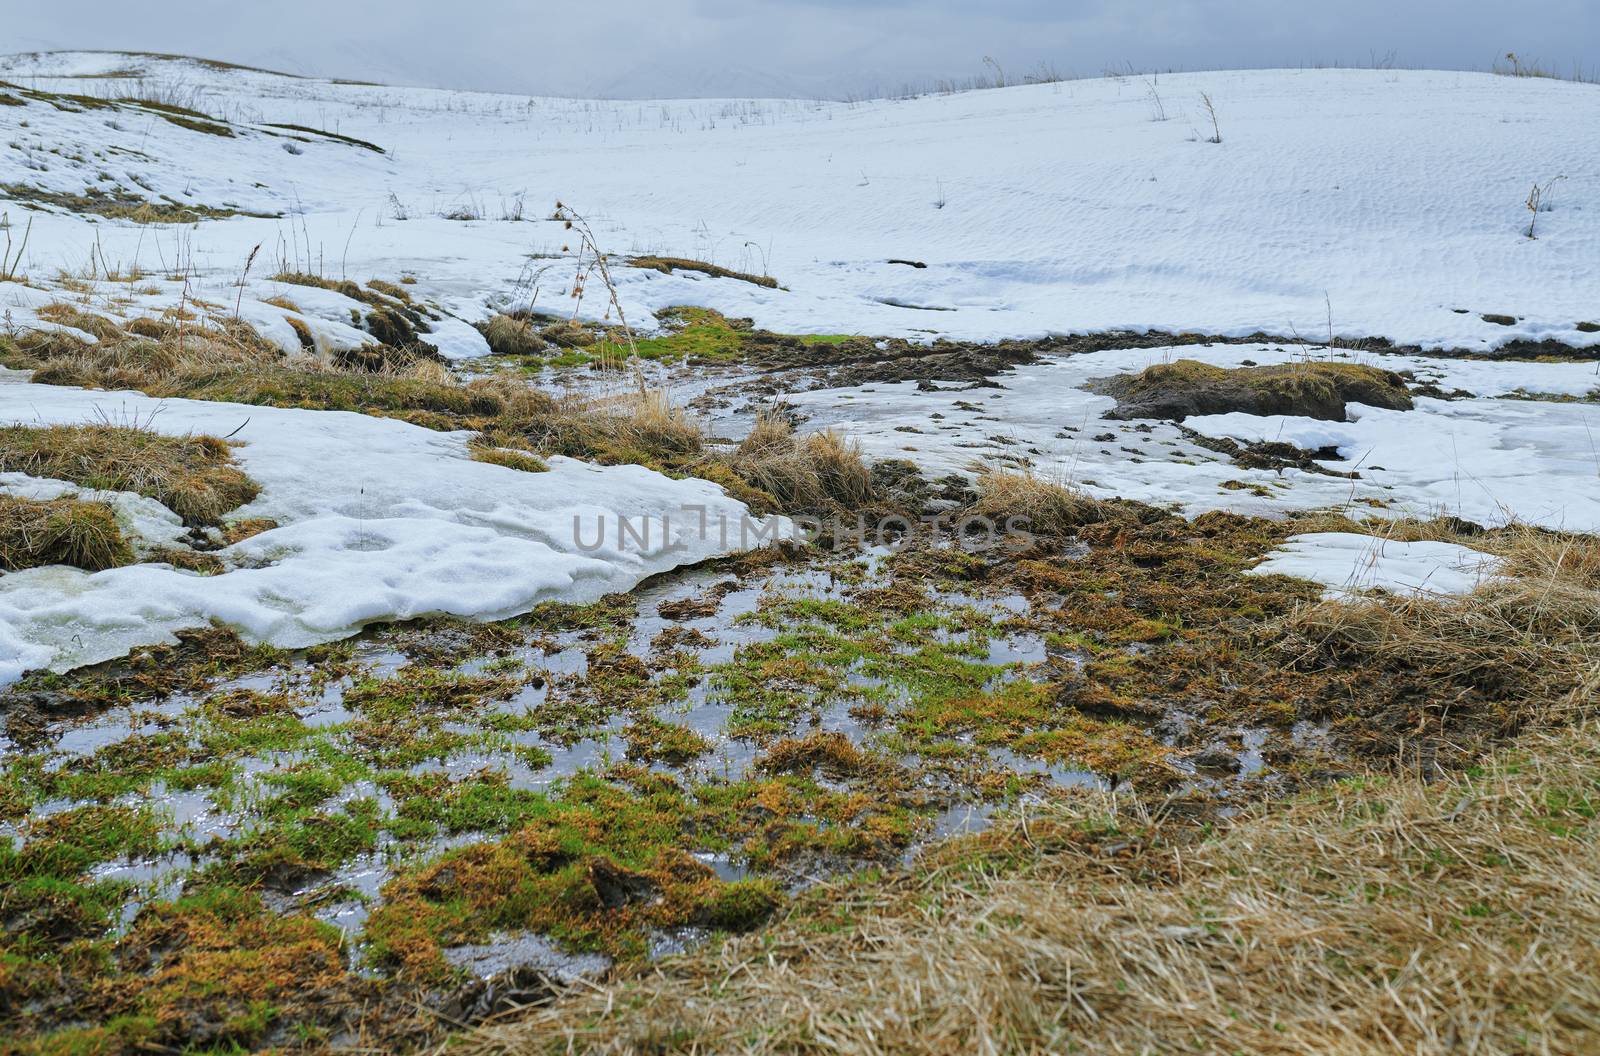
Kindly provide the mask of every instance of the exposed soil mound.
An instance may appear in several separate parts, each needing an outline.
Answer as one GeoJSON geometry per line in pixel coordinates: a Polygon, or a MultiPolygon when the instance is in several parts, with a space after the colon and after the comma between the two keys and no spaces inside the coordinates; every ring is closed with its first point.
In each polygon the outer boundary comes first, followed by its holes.
{"type": "Polygon", "coordinates": [[[1190,416],[1236,412],[1265,416],[1279,414],[1335,421],[1347,420],[1347,403],[1354,402],[1394,410],[1410,410],[1414,405],[1402,378],[1393,372],[1363,365],[1319,362],[1285,364],[1227,369],[1191,360],[1181,360],[1153,366],[1138,374],[1102,379],[1094,384],[1095,391],[1115,397],[1119,405],[1105,416],[1121,420],[1151,418],[1181,421],[1190,416]]]}

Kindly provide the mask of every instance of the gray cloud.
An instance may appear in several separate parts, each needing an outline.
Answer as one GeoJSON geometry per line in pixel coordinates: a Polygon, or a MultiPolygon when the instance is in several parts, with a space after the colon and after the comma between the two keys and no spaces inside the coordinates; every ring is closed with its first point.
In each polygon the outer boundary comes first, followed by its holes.
{"type": "Polygon", "coordinates": [[[1095,74],[1112,67],[1162,70],[1326,64],[1361,65],[1390,54],[1403,66],[1482,69],[1511,49],[1565,72],[1577,67],[1600,74],[1600,5],[1590,0],[1409,0],[1327,0],[1315,4],[1262,0],[876,0],[613,0],[606,4],[457,0],[453,2],[282,0],[270,5],[200,0],[182,5],[130,5],[110,0],[59,0],[7,13],[0,51],[75,47],[183,52],[313,74],[529,93],[631,95],[758,94],[829,95],[883,91],[981,72],[983,57],[993,56],[1014,77],[1045,63],[1064,73],[1095,74]]]}

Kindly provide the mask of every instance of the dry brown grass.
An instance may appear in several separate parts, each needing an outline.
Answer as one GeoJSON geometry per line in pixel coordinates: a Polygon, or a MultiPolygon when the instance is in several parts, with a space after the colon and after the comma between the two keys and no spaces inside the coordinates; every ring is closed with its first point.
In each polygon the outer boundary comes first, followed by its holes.
{"type": "Polygon", "coordinates": [[[539,402],[508,408],[500,427],[501,434],[514,433],[523,437],[527,445],[507,444],[503,446],[529,446],[542,453],[594,459],[607,464],[633,463],[658,468],[673,468],[695,459],[703,449],[704,437],[698,422],[660,391],[631,392],[609,397],[570,397],[558,399],[524,389],[539,402]]]}
{"type": "Polygon", "coordinates": [[[496,314],[479,327],[492,352],[497,355],[538,355],[549,345],[529,321],[502,314],[496,314]]]}
{"type": "Polygon", "coordinates": [[[978,495],[969,512],[974,516],[987,518],[1002,526],[1012,519],[1017,519],[1017,526],[1035,534],[1070,535],[1083,526],[1111,519],[1114,515],[1114,509],[1068,485],[1047,480],[1032,474],[990,469],[985,469],[976,480],[978,495]]]}
{"type": "Polygon", "coordinates": [[[1217,838],[1193,844],[1166,822],[1135,824],[1094,816],[1092,798],[1079,811],[1034,818],[944,848],[920,872],[877,886],[843,884],[818,892],[774,930],[659,965],[653,970],[486,1027],[449,1046],[459,1056],[537,1053],[785,1053],[826,1054],[1157,1052],[1305,1054],[1592,1052],[1600,1034],[1600,848],[1594,816],[1600,801],[1600,725],[1529,735],[1476,776],[1456,775],[1430,785],[1414,778],[1343,783],[1288,804],[1257,808],[1217,838]]]}
{"type": "Polygon", "coordinates": [[[631,258],[628,262],[630,266],[657,271],[669,275],[674,271],[689,271],[701,273],[716,278],[729,278],[754,284],[765,288],[774,289],[779,287],[778,280],[769,276],[740,272],[707,262],[688,258],[666,257],[649,255],[631,258]]]}
{"type": "Polygon", "coordinates": [[[43,319],[88,333],[101,340],[114,340],[124,336],[122,329],[114,322],[102,316],[89,312],[69,303],[57,301],[38,308],[36,314],[43,319]]]}
{"type": "Polygon", "coordinates": [[[715,457],[745,481],[774,498],[779,509],[796,513],[826,513],[840,510],[857,511],[867,506],[875,498],[871,475],[858,446],[833,430],[798,435],[790,421],[774,413],[760,416],[745,439],[731,453],[715,457]]]}
{"type": "MultiPolygon", "coordinates": [[[[609,464],[638,464],[670,473],[704,475],[765,512],[817,513],[859,509],[874,498],[871,474],[857,447],[833,432],[798,435],[785,420],[765,416],[736,450],[709,456],[700,424],[660,390],[607,396],[555,397],[534,389],[516,371],[463,382],[434,359],[402,357],[373,367],[284,355],[244,324],[201,326],[179,321],[140,320],[142,337],[116,330],[96,345],[64,333],[29,332],[14,340],[0,338],[0,363],[35,370],[35,382],[138,390],[157,397],[183,397],[285,407],[352,411],[399,418],[432,428],[479,430],[478,450],[515,449],[537,455],[561,455],[609,464]]],[[[488,459],[532,471],[536,462],[507,455],[488,459]]]]}
{"type": "Polygon", "coordinates": [[[135,557],[117,525],[113,510],[107,504],[73,499],[35,500],[0,494],[0,570],[13,571],[48,565],[65,564],[91,571],[97,571],[131,563],[135,557]]]}
{"type": "Polygon", "coordinates": [[[549,468],[548,464],[534,454],[510,448],[488,446],[484,444],[471,444],[469,448],[470,457],[475,461],[483,462],[521,471],[535,473],[547,472],[549,468]]]}
{"type": "Polygon", "coordinates": [[[0,472],[21,472],[35,477],[65,480],[86,488],[135,492],[161,502],[192,526],[219,525],[222,515],[254,499],[260,488],[234,464],[229,444],[211,436],[167,436],[136,424],[95,423],[83,425],[26,426],[18,425],[0,427],[0,472]]]}
{"type": "Polygon", "coordinates": [[[124,329],[101,317],[59,310],[52,319],[94,334],[100,341],[92,345],[68,333],[38,331],[23,333],[1,350],[9,366],[34,369],[36,382],[102,388],[133,388],[159,395],[174,394],[154,391],[184,378],[225,369],[248,369],[270,364],[282,358],[278,349],[262,340],[249,326],[239,323],[200,326],[178,318],[167,319],[139,318],[124,329]]]}
{"type": "Polygon", "coordinates": [[[1327,420],[1345,420],[1349,401],[1396,410],[1410,410],[1414,404],[1402,379],[1392,372],[1361,364],[1308,360],[1261,366],[1226,368],[1182,358],[1174,362],[1154,365],[1139,373],[1102,379],[1096,383],[1097,390],[1116,397],[1119,405],[1106,416],[1114,418],[1161,418],[1181,421],[1188,416],[1238,411],[1260,415],[1302,415],[1327,420]]]}
{"type": "Polygon", "coordinates": [[[1498,555],[1507,575],[1487,581],[1471,595],[1457,599],[1407,597],[1356,602],[1324,601],[1299,609],[1266,631],[1288,666],[1303,669],[1350,667],[1371,672],[1395,671],[1418,677],[1439,687],[1438,711],[1464,707],[1471,701],[1490,701],[1495,731],[1504,736],[1528,724],[1570,721],[1600,697],[1600,539],[1515,529],[1455,540],[1498,555]]]}

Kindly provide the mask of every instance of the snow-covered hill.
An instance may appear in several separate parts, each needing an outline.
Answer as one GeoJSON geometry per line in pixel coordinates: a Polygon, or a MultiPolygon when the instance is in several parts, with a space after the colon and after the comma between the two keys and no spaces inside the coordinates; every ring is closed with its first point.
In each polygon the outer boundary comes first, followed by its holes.
{"type": "MultiPolygon", "coordinates": [[[[1479,74],[1382,71],[1268,71],[1115,78],[861,104],[757,100],[598,102],[344,84],[175,60],[88,52],[0,59],[0,76],[20,86],[101,97],[159,93],[231,122],[233,136],[202,133],[138,108],[72,111],[37,100],[1,107],[0,183],[65,192],[100,186],[197,205],[283,215],[209,222],[184,239],[197,267],[235,276],[253,244],[340,275],[417,274],[424,290],[460,299],[462,311],[511,294],[533,253],[549,271],[549,299],[569,235],[546,219],[558,199],[592,219],[606,251],[674,253],[777,276],[785,289],[624,271],[624,305],[635,314],[675,303],[705,303],[779,329],[987,338],[1117,328],[1380,336],[1429,347],[1488,348],[1516,338],[1600,343],[1576,326],[1600,315],[1600,86],[1479,74]],[[302,143],[269,124],[294,125],[370,142],[386,152],[303,132],[302,143]],[[1537,217],[1525,206],[1533,185],[1548,189],[1537,217]],[[926,262],[926,269],[885,263],[891,257],[926,262]],[[1216,127],[1202,105],[1203,92],[1216,104],[1216,127]]],[[[132,224],[59,216],[36,223],[34,264],[85,260],[92,243],[112,260],[151,259],[160,236],[132,224]]]]}

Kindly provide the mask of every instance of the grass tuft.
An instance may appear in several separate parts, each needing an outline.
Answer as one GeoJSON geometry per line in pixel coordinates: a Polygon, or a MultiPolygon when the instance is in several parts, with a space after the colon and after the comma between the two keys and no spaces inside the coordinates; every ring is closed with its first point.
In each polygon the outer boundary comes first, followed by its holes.
{"type": "Polygon", "coordinates": [[[91,489],[134,492],[157,500],[176,513],[191,527],[219,525],[224,514],[255,499],[260,487],[235,465],[229,444],[211,436],[167,436],[142,427],[102,424],[31,427],[19,425],[0,427],[0,472],[20,472],[36,477],[64,480],[91,489]]]}
{"type": "Polygon", "coordinates": [[[769,276],[761,276],[740,272],[703,261],[686,258],[666,257],[649,255],[631,258],[628,262],[633,267],[652,270],[669,275],[675,271],[691,271],[718,278],[729,278],[754,284],[765,288],[774,289],[779,287],[778,280],[769,276]]]}
{"type": "Polygon", "coordinates": [[[1151,366],[1140,373],[1103,379],[1097,389],[1118,399],[1118,405],[1107,418],[1160,418],[1181,421],[1187,416],[1239,412],[1258,415],[1284,414],[1339,421],[1346,419],[1346,404],[1352,402],[1396,410],[1411,410],[1413,403],[1402,379],[1392,372],[1357,364],[1308,361],[1227,369],[1191,359],[1151,366]]]}
{"type": "Polygon", "coordinates": [[[978,498],[969,511],[973,516],[987,518],[1001,527],[1014,520],[1019,527],[1034,533],[1053,535],[1070,535],[1086,525],[1099,523],[1114,518],[1113,508],[1065,484],[1053,482],[1031,474],[992,469],[986,469],[977,480],[978,498]]]}
{"type": "Polygon", "coordinates": [[[871,475],[858,446],[832,430],[800,435],[786,418],[771,413],[760,416],[747,436],[731,454],[717,457],[743,480],[775,498],[782,510],[802,513],[859,510],[875,498],[871,475]]]}
{"type": "Polygon", "coordinates": [[[132,563],[134,555],[118,526],[112,508],[103,503],[67,498],[41,501],[0,494],[0,570],[11,571],[50,565],[69,565],[93,572],[132,563]]]}
{"type": "Polygon", "coordinates": [[[493,354],[519,356],[538,355],[549,346],[530,322],[503,314],[497,314],[479,327],[493,354]]]}

